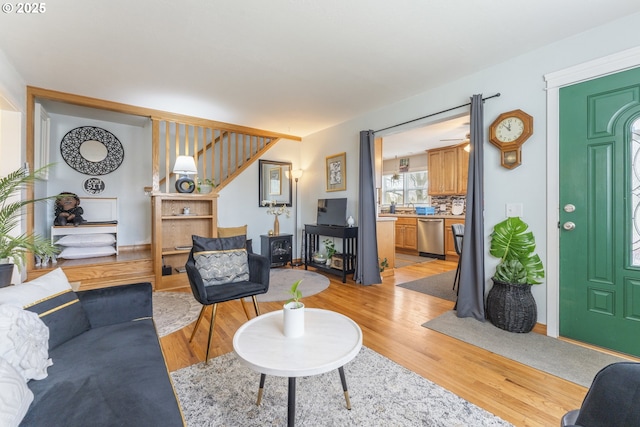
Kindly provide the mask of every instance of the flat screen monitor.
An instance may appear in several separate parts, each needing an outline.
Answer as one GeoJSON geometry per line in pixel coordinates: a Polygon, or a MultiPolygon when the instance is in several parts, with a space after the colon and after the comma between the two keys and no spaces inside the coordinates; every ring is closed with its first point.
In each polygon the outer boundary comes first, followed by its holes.
{"type": "Polygon", "coordinates": [[[317,225],[342,226],[346,226],[347,202],[347,198],[333,198],[329,199],[318,199],[317,218],[317,225]]]}

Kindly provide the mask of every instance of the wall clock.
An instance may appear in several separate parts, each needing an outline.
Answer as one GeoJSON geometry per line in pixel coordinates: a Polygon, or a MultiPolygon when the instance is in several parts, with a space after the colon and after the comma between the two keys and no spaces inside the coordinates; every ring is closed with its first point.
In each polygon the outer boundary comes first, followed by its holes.
{"type": "Polygon", "coordinates": [[[501,165],[506,168],[513,169],[521,164],[521,146],[533,133],[533,117],[523,111],[518,109],[500,114],[489,127],[489,141],[501,151],[501,165]]]}
{"type": "Polygon", "coordinates": [[[61,154],[66,163],[75,170],[86,175],[104,175],[113,172],[122,164],[124,157],[124,151],[121,143],[113,134],[106,130],[101,128],[89,126],[82,126],[69,131],[63,138],[60,147],[61,154]]]}

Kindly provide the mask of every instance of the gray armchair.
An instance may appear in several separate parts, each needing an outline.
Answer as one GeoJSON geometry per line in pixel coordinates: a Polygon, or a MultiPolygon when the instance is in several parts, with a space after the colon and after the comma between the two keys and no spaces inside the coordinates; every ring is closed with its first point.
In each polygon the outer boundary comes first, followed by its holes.
{"type": "Polygon", "coordinates": [[[626,362],[621,362],[608,365],[597,373],[587,394],[580,408],[569,412],[563,416],[560,427],[568,427],[572,426],[581,427],[635,427],[640,426],[640,363],[626,362]]]}
{"type": "Polygon", "coordinates": [[[192,341],[201,322],[206,307],[212,306],[211,320],[205,361],[208,363],[218,303],[239,299],[249,320],[249,315],[242,299],[248,297],[252,297],[256,315],[260,315],[259,307],[257,302],[256,295],[267,293],[269,286],[270,264],[268,259],[264,256],[252,253],[246,253],[248,265],[248,279],[226,283],[208,284],[203,278],[200,270],[197,265],[195,257],[199,251],[205,252],[226,251],[231,251],[245,248],[246,243],[245,236],[241,236],[229,238],[205,238],[193,236],[194,243],[185,267],[193,295],[203,306],[189,341],[192,341]]]}

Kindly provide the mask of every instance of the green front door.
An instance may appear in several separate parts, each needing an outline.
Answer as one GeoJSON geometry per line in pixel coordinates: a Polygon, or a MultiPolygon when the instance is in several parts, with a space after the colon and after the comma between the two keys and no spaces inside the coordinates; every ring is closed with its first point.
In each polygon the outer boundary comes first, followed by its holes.
{"type": "Polygon", "coordinates": [[[560,335],[640,357],[640,69],[634,69],[560,89],[560,335]]]}

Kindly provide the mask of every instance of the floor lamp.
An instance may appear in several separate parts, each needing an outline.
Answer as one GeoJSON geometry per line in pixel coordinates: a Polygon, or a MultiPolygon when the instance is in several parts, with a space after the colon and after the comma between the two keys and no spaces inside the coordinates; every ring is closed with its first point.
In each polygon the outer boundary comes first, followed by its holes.
{"type": "Polygon", "coordinates": [[[300,169],[291,171],[291,177],[293,177],[295,181],[295,198],[294,221],[294,226],[293,249],[291,267],[299,266],[303,263],[297,261],[293,262],[294,258],[297,254],[297,249],[298,227],[298,182],[299,178],[303,175],[303,171],[300,169]]]}

